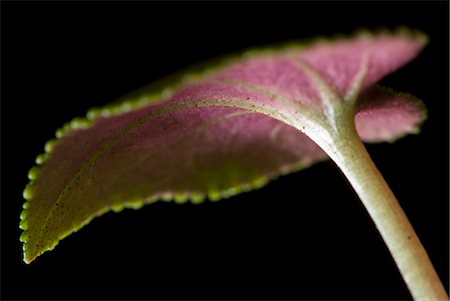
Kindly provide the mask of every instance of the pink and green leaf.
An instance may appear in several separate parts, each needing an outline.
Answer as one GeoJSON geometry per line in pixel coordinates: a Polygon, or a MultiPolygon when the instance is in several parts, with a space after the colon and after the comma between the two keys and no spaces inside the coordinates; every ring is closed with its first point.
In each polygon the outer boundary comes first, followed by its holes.
{"type": "Polygon", "coordinates": [[[404,31],[395,33],[361,34],[352,37],[273,49],[253,51],[197,73],[187,73],[172,84],[154,86],[131,94],[111,106],[90,111],[86,119],[78,118],[56,132],[57,139],[47,142],[46,153],[37,158],[37,166],[28,173],[31,181],[24,191],[25,202],[21,222],[25,261],[30,262],[44,252],[53,248],[63,238],[105,212],[130,207],[135,208],[159,200],[200,203],[206,199],[215,200],[260,187],[278,176],[302,169],[327,158],[326,153],[312,140],[314,131],[327,126],[328,118],[344,107],[354,118],[359,135],[366,142],[391,141],[407,134],[415,133],[425,118],[423,105],[410,95],[397,93],[374,85],[378,80],[413,59],[427,43],[423,34],[404,31]]]}

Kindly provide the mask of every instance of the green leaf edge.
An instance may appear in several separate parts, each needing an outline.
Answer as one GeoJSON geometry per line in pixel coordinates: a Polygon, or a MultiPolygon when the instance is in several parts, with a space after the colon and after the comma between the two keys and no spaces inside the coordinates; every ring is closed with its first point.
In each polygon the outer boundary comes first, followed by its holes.
{"type": "MultiPolygon", "coordinates": [[[[91,108],[84,117],[76,117],[55,131],[55,137],[47,142],[44,148],[45,152],[38,155],[35,160],[36,165],[31,168],[28,173],[29,182],[23,192],[24,203],[23,203],[19,226],[23,231],[20,237],[24,254],[24,262],[29,263],[26,256],[28,237],[28,224],[27,219],[29,204],[33,198],[35,181],[39,176],[40,168],[48,159],[60,139],[64,137],[73,131],[89,128],[97,118],[115,116],[152,104],[162,102],[167,99],[177,90],[181,87],[219,70],[238,60],[281,52],[298,50],[316,44],[330,44],[334,42],[361,37],[369,38],[381,36],[400,36],[408,38],[416,38],[425,45],[429,42],[426,34],[419,30],[401,26],[393,30],[381,28],[372,31],[362,28],[357,30],[350,34],[337,34],[327,37],[321,35],[307,39],[283,42],[249,49],[209,60],[192,66],[172,74],[149,85],[126,94],[111,103],[100,108],[91,108]]],[[[207,198],[211,201],[216,201],[263,187],[271,181],[281,176],[307,168],[317,162],[307,164],[296,164],[270,175],[265,175],[249,183],[239,183],[227,189],[207,192],[203,194],[172,193],[163,195],[156,195],[143,200],[128,201],[118,206],[106,207],[78,226],[61,235],[53,245],[37,254],[33,260],[45,252],[53,249],[64,238],[88,224],[92,219],[109,211],[119,212],[126,208],[139,209],[143,206],[158,201],[173,201],[179,204],[190,202],[194,204],[203,203],[207,198]]],[[[407,95],[416,101],[423,109],[425,107],[422,101],[409,94],[396,92],[403,95],[407,95]]],[[[419,134],[422,121],[420,122],[412,134],[419,134]]],[[[386,142],[391,143],[405,135],[402,135],[386,142]]],[[[427,117],[426,108],[423,114],[423,122],[427,117]]]]}

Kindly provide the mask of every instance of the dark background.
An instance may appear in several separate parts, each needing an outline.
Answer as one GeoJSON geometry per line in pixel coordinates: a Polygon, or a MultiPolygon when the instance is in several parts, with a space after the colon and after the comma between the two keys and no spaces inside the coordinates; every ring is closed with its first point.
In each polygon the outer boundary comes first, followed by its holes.
{"type": "Polygon", "coordinates": [[[184,3],[130,3],[2,2],[1,23],[2,51],[1,127],[1,299],[204,299],[407,299],[411,298],[387,250],[364,209],[343,176],[331,162],[322,163],[302,172],[283,177],[260,190],[215,203],[208,202],[200,206],[159,203],[137,210],[126,210],[119,214],[109,213],[62,241],[54,251],[45,254],[29,266],[23,263],[18,225],[22,202],[22,191],[28,181],[27,173],[46,142],[62,124],[76,116],[83,116],[90,107],[104,105],[125,93],[193,63],[245,48],[288,40],[351,32],[358,28],[395,27],[405,25],[425,31],[430,37],[430,44],[416,60],[381,82],[397,90],[409,92],[424,100],[429,110],[429,118],[419,136],[409,136],[393,144],[368,145],[369,151],[409,217],[448,291],[449,242],[448,113],[449,94],[448,59],[448,2],[426,2],[326,3],[282,2],[184,3]]]}

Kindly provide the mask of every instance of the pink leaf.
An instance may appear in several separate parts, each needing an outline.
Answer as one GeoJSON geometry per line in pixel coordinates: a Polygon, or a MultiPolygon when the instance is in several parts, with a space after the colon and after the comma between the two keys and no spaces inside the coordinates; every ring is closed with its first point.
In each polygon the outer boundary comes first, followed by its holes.
{"type": "Polygon", "coordinates": [[[385,141],[392,142],[398,138],[408,134],[415,134],[419,132],[421,123],[426,119],[426,110],[424,105],[417,99],[409,94],[393,92],[393,90],[381,87],[373,87],[363,94],[360,98],[360,102],[358,112],[355,117],[356,128],[362,140],[366,142],[380,142],[385,141]]]}
{"type": "Polygon", "coordinates": [[[301,48],[295,47],[249,55],[221,67],[212,69],[176,86],[154,104],[154,95],[145,94],[88,115],[89,119],[77,119],[58,132],[59,139],[46,144],[46,153],[36,160],[41,166],[30,171],[30,183],[23,194],[27,200],[21,218],[22,238],[26,262],[30,262],[47,250],[51,249],[63,238],[104,212],[130,207],[136,208],[159,199],[174,199],[178,202],[192,201],[198,203],[207,197],[214,200],[259,187],[275,177],[306,167],[327,157],[324,151],[308,137],[315,138],[317,132],[332,126],[330,122],[340,118],[342,112],[356,112],[356,127],[362,138],[368,141],[387,141],[415,131],[423,120],[423,107],[410,96],[379,88],[367,89],[380,78],[401,66],[416,56],[424,45],[423,34],[397,34],[361,35],[351,38],[313,44],[301,48]]]}

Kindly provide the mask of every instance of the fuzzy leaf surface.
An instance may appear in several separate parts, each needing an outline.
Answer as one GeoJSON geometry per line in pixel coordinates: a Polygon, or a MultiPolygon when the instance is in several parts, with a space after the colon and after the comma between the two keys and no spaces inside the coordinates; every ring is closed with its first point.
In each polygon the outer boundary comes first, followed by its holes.
{"type": "Polygon", "coordinates": [[[315,42],[301,46],[288,46],[280,49],[250,52],[202,72],[187,76],[163,90],[136,93],[113,106],[90,112],[87,119],[76,119],[57,132],[58,139],[48,142],[45,153],[36,159],[39,166],[32,169],[29,175],[31,181],[23,193],[26,200],[21,218],[21,228],[25,230],[21,237],[24,244],[24,260],[29,263],[45,251],[53,249],[60,240],[98,216],[110,210],[120,210],[125,207],[137,208],[160,199],[173,199],[180,203],[188,201],[199,203],[207,198],[215,200],[260,187],[276,177],[296,171],[328,157],[308,136],[325,117],[328,109],[340,101],[353,110],[356,127],[361,138],[367,142],[391,141],[407,134],[415,133],[425,117],[423,105],[410,95],[397,93],[374,85],[379,79],[397,69],[415,57],[426,43],[423,34],[407,32],[376,34],[362,34],[347,38],[315,42]],[[327,97],[327,89],[332,90],[335,97],[327,97]],[[320,83],[315,77],[319,77],[325,84],[320,83]]]}

